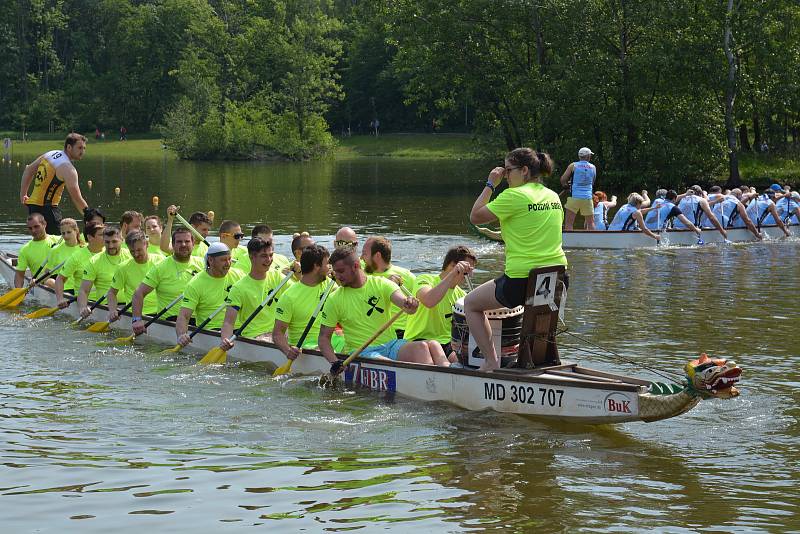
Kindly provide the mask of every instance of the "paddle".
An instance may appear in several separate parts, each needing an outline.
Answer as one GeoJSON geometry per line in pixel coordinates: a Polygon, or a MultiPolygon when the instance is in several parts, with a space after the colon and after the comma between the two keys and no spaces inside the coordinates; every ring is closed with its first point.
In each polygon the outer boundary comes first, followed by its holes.
{"type": "MultiPolygon", "coordinates": [[[[261,303],[242,324],[239,328],[235,330],[230,340],[232,343],[240,335],[258,314],[262,311],[264,307],[270,304],[279,290],[287,283],[294,273],[291,270],[284,278],[277,287],[270,292],[261,303]]],[[[218,346],[208,351],[204,357],[199,362],[199,364],[207,365],[208,364],[223,364],[226,362],[227,352],[218,346]]]]}
{"type": "MultiPolygon", "coordinates": [[[[54,307],[50,308],[41,308],[23,316],[28,319],[33,319],[47,317],[54,315],[54,314],[61,309],[58,307],[54,307]]],[[[70,304],[78,298],[74,296],[70,296],[65,300],[68,300],[70,304]]]]}
{"type": "MultiPolygon", "coordinates": [[[[37,278],[49,261],[54,248],[64,240],[62,236],[57,242],[50,245],[51,249],[45,258],[31,278],[31,282],[27,288],[15,288],[0,296],[0,307],[13,307],[17,306],[32,287],[41,281],[41,280],[37,278]]],[[[62,266],[64,263],[63,261],[60,265],[48,272],[51,273],[62,266]]],[[[46,275],[41,278],[45,278],[48,276],[46,275]]]]}
{"type": "MultiPolygon", "coordinates": [[[[146,322],[144,327],[145,329],[162,316],[171,308],[184,297],[182,293],[170,302],[166,307],[161,310],[154,316],[146,322]]],[[[116,338],[114,341],[117,343],[130,343],[134,341],[136,337],[136,334],[132,334],[131,336],[116,338]]]]}
{"type": "Polygon", "coordinates": [[[90,313],[86,317],[82,317],[72,323],[71,322],[71,326],[75,327],[79,325],[86,318],[90,317],[95,308],[103,302],[106,298],[108,294],[103,294],[89,309],[90,313]]]}
{"type": "MultiPolygon", "coordinates": [[[[217,315],[228,305],[223,304],[219,307],[208,317],[198,326],[195,329],[190,335],[190,341],[198,333],[217,315]]],[[[165,350],[161,352],[162,355],[166,354],[179,352],[183,347],[181,344],[177,344],[173,347],[165,350]]]]}
{"type": "MultiPolygon", "coordinates": [[[[102,321],[94,323],[87,328],[87,331],[98,333],[107,332],[110,328],[110,322],[106,321],[102,321]]],[[[119,320],[119,316],[128,310],[129,310],[133,303],[131,301],[122,308],[118,313],[119,314],[116,320],[119,320]]]]}
{"type": "Polygon", "coordinates": [[[210,246],[209,242],[201,235],[197,229],[186,221],[180,214],[176,212],[175,217],[186,227],[192,232],[194,236],[202,241],[206,246],[210,246]]]}
{"type": "MultiPolygon", "coordinates": [[[[52,275],[55,271],[59,270],[66,262],[65,260],[52,269],[48,270],[38,278],[32,278],[28,286],[24,288],[17,288],[4,295],[2,301],[0,301],[0,308],[13,308],[17,306],[22,302],[29,291],[52,275]],[[10,295],[12,295],[8,298],[5,298],[10,295]]],[[[38,269],[36,275],[41,271],[38,269]]]]}
{"type": "Polygon", "coordinates": [[[348,365],[368,347],[387,329],[398,319],[403,315],[404,311],[401,310],[396,313],[385,323],[367,340],[346,359],[342,362],[338,370],[335,374],[330,372],[320,376],[319,383],[320,387],[324,387],[334,384],[337,376],[346,369],[348,365]]]}
{"type": "MultiPolygon", "coordinates": [[[[296,346],[298,350],[302,351],[303,344],[326,300],[328,296],[335,284],[335,280],[330,280],[318,304],[304,330],[296,346]]],[[[281,376],[290,372],[294,360],[287,358],[287,362],[276,369],[273,373],[273,377],[281,376]]]]}

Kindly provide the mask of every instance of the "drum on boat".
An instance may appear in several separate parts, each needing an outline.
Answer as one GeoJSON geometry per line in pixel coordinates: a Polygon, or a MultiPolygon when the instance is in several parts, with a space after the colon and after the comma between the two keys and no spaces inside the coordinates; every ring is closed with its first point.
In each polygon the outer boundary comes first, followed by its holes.
{"type": "MultiPolygon", "coordinates": [[[[492,340],[497,354],[501,359],[501,366],[505,366],[516,359],[519,348],[524,307],[520,306],[512,309],[502,308],[486,311],[492,334],[492,340]]],[[[484,358],[474,339],[470,336],[464,310],[464,298],[460,298],[453,306],[453,314],[451,334],[452,340],[452,346],[462,364],[478,367],[482,365],[484,358]]]]}

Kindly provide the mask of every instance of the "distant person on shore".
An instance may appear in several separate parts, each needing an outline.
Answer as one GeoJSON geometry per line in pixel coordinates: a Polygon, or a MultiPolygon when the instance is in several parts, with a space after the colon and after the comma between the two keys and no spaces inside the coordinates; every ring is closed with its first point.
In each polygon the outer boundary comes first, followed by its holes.
{"type": "Polygon", "coordinates": [[[769,147],[765,139],[761,144],[760,151],[765,154],[767,154],[769,151],[769,147]]]}
{"type": "Polygon", "coordinates": [[[592,194],[597,172],[594,164],[590,163],[593,152],[587,147],[582,147],[578,152],[579,160],[569,165],[560,179],[562,186],[569,187],[570,194],[565,205],[565,217],[564,226],[566,230],[572,230],[576,215],[580,213],[584,218],[584,228],[588,230],[594,230],[594,207],[592,194]]]}
{"type": "Polygon", "coordinates": [[[121,126],[120,129],[120,141],[126,141],[127,139],[127,129],[125,126],[121,126]]]}
{"type": "Polygon", "coordinates": [[[594,210],[593,214],[594,220],[594,229],[601,231],[607,230],[608,226],[608,210],[617,206],[617,199],[616,195],[612,195],[612,199],[609,201],[605,192],[601,191],[596,191],[593,195],[594,210]]]}
{"type": "Polygon", "coordinates": [[[101,134],[99,127],[96,127],[95,134],[95,139],[98,140],[100,139],[100,132],[101,134]]]}
{"type": "Polygon", "coordinates": [[[78,173],[73,163],[82,159],[86,149],[86,136],[71,132],[66,138],[63,150],[52,150],[40,156],[24,169],[20,186],[20,202],[28,207],[28,213],[41,213],[46,221],[46,231],[53,236],[59,234],[62,215],[58,205],[65,187],[75,207],[81,212],[88,210],[88,205],[81,193],[78,173]],[[29,197],[28,190],[33,182],[33,189],[29,197]]]}

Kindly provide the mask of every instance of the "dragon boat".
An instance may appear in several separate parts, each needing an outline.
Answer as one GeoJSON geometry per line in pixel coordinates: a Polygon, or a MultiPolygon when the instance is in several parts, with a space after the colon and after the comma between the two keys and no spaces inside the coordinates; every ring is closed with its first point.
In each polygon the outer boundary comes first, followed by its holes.
{"type": "MultiPolygon", "coordinates": [[[[562,266],[531,271],[526,305],[514,310],[497,310],[487,313],[493,328],[493,339],[506,361],[513,351],[515,367],[504,367],[491,373],[479,372],[475,367],[482,359],[468,333],[463,317],[454,323],[454,335],[460,336],[457,350],[465,368],[447,368],[378,359],[356,358],[344,372],[344,382],[349,387],[366,389],[386,395],[398,395],[423,401],[443,401],[467,410],[488,410],[537,418],[592,424],[609,424],[637,421],[652,422],[677,416],[691,409],[703,399],[729,399],[739,394],[735,386],[740,379],[741,369],[732,361],[710,358],[704,354],[685,365],[685,378],[672,383],[662,383],[589,368],[576,363],[561,361],[555,339],[564,288],[562,266]],[[516,334],[516,346],[508,342],[516,334]]],[[[234,360],[264,363],[274,368],[286,363],[285,355],[274,344],[240,337],[227,356],[234,360]]],[[[304,351],[293,364],[292,373],[300,375],[320,375],[329,371],[328,362],[317,351],[304,351]]],[[[175,344],[174,323],[156,320],[143,337],[169,345],[175,344]]],[[[203,330],[198,333],[186,351],[201,354],[220,344],[219,332],[203,330]]],[[[28,294],[29,302],[51,307],[56,305],[55,292],[48,287],[36,286],[28,294]]],[[[0,251],[0,270],[8,285],[13,287],[15,255],[0,251]]],[[[124,312],[114,328],[130,332],[132,315],[124,312]]],[[[107,307],[98,304],[89,320],[102,321],[106,319],[107,307]]],[[[77,318],[77,308],[74,302],[60,313],[77,318]]],[[[454,312],[457,316],[460,311],[456,305],[454,312]]]]}
{"type": "MultiPolygon", "coordinates": [[[[660,232],[654,231],[662,236],[660,244],[640,231],[608,231],[564,230],[562,234],[563,238],[563,249],[639,249],[656,248],[660,246],[690,246],[699,244],[695,233],[687,229],[673,229],[660,232]]],[[[726,230],[730,242],[738,243],[759,241],[747,228],[731,228],[726,230]]],[[[471,230],[478,235],[487,239],[498,242],[503,242],[502,237],[499,232],[485,227],[480,227],[469,223],[471,230]]],[[[764,240],[773,240],[785,237],[782,230],[776,225],[764,225],[759,230],[765,235],[764,240]]],[[[706,243],[724,243],[724,237],[715,229],[703,229],[702,234],[702,240],[706,243]]],[[[787,225],[793,235],[798,235],[799,224],[787,225]]]]}

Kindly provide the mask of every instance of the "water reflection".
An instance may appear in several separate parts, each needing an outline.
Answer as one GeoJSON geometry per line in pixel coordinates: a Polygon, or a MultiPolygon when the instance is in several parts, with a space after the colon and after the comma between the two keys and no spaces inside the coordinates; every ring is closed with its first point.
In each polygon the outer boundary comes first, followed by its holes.
{"type": "MultiPolygon", "coordinates": [[[[319,391],[311,379],[271,380],[260,365],[198,367],[187,355],[160,356],[161,346],[142,342],[130,347],[96,346],[101,336],[68,329],[65,318],[24,321],[0,312],[0,332],[7,354],[0,362],[0,518],[8,531],[31,531],[45,523],[50,529],[96,531],[141,529],[206,531],[215,522],[310,531],[417,529],[424,531],[497,530],[507,531],[550,530],[787,530],[797,523],[797,492],[800,380],[795,364],[800,345],[796,282],[800,273],[800,242],[793,240],[759,244],[673,248],[637,252],[569,251],[572,281],[566,323],[570,330],[613,351],[609,354],[564,338],[564,355],[595,367],[653,378],[647,367],[678,372],[701,351],[733,358],[745,369],[740,398],[725,402],[705,402],[683,417],[657,423],[598,427],[550,424],[352,391],[319,391]]],[[[235,216],[245,225],[265,221],[276,227],[283,254],[291,231],[307,228],[329,246],[337,226],[350,223],[361,233],[384,232],[393,240],[396,262],[417,272],[437,272],[445,250],[457,241],[471,244],[480,256],[478,283],[502,270],[502,247],[468,236],[464,221],[486,169],[473,163],[358,161],[286,165],[95,161],[82,161],[81,176],[95,180],[92,201],[107,207],[112,219],[132,204],[147,212],[152,194],[182,204],[186,212],[200,207],[235,216]],[[112,196],[115,185],[123,190],[119,202],[112,196]]],[[[0,217],[10,222],[0,230],[0,248],[17,249],[22,243],[23,214],[16,203],[18,175],[2,170],[0,217]]]]}

